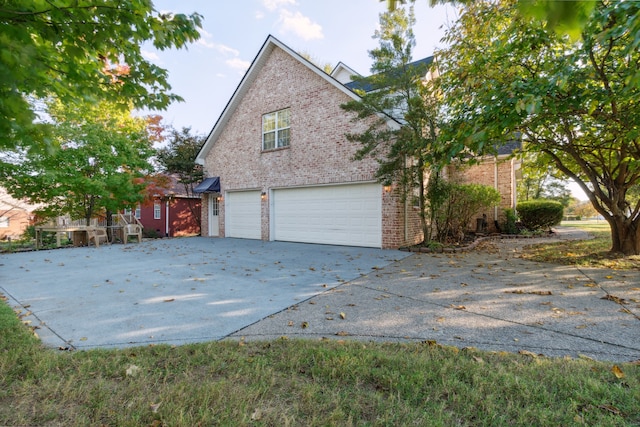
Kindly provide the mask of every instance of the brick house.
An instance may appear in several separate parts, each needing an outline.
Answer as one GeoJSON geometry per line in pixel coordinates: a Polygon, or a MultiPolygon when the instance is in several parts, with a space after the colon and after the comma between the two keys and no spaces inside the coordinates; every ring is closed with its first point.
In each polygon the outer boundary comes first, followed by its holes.
{"type": "Polygon", "coordinates": [[[33,225],[35,220],[35,214],[36,206],[31,205],[23,201],[15,199],[8,194],[4,189],[0,188],[0,240],[20,238],[25,232],[28,226],[33,225]]]}
{"type": "MultiPolygon", "coordinates": [[[[341,109],[340,105],[359,97],[346,86],[355,72],[341,63],[329,75],[270,35],[263,45],[208,137],[195,161],[203,165],[205,176],[210,177],[201,184],[202,200],[202,235],[387,248],[394,248],[422,241],[418,212],[409,200],[405,201],[392,187],[384,187],[374,178],[378,165],[375,159],[353,160],[357,145],[348,141],[344,134],[366,130],[366,123],[352,121],[353,116],[341,109]]],[[[389,119],[387,126],[400,126],[389,119]]]]}
{"type": "Polygon", "coordinates": [[[136,207],[133,211],[128,209],[124,210],[124,214],[133,214],[142,224],[145,236],[170,237],[178,237],[200,235],[201,200],[199,196],[190,194],[178,180],[175,175],[167,175],[170,182],[169,188],[161,191],[154,195],[153,199],[136,207]]]}

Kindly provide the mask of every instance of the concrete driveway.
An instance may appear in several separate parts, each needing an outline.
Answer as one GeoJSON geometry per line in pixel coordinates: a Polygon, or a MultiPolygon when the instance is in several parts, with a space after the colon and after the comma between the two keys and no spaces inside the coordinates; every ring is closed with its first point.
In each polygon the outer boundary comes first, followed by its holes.
{"type": "MultiPolygon", "coordinates": [[[[472,252],[460,254],[413,254],[397,251],[233,239],[189,238],[107,246],[0,255],[0,292],[9,298],[9,304],[23,311],[47,346],[77,349],[170,343],[177,344],[215,340],[244,340],[290,338],[371,340],[376,341],[419,341],[487,350],[531,353],[557,357],[581,357],[620,362],[640,360],[640,271],[617,271],[529,262],[520,257],[522,246],[548,239],[490,241],[472,252]]],[[[586,238],[580,234],[559,228],[556,239],[586,238]]]]}
{"type": "Polygon", "coordinates": [[[148,241],[123,245],[59,249],[0,255],[0,293],[8,297],[10,305],[21,310],[46,345],[54,347],[82,349],[101,347],[119,347],[160,343],[178,344],[222,339],[240,329],[304,300],[387,265],[408,255],[399,251],[235,239],[195,238],[148,241]]]}
{"type": "Polygon", "coordinates": [[[234,333],[234,339],[272,339],[280,336],[322,339],[326,338],[392,342],[413,341],[494,351],[521,352],[525,354],[575,358],[586,357],[598,360],[622,362],[640,361],[640,271],[621,271],[532,262],[521,258],[522,249],[524,245],[566,239],[584,239],[588,235],[568,229],[558,229],[555,238],[499,240],[486,242],[472,252],[457,254],[416,254],[393,263],[383,269],[341,285],[234,333]]]}

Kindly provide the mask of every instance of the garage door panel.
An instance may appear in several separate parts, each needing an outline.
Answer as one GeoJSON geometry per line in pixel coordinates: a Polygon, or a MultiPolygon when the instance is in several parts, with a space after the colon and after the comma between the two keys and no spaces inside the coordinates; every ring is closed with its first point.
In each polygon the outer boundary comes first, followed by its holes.
{"type": "Polygon", "coordinates": [[[240,191],[238,192],[228,192],[225,198],[225,236],[230,237],[256,239],[261,239],[261,200],[259,191],[240,191]]]}
{"type": "Polygon", "coordinates": [[[275,190],[273,194],[274,220],[274,239],[278,240],[359,246],[381,247],[381,186],[377,184],[355,184],[346,185],[275,190]]]}

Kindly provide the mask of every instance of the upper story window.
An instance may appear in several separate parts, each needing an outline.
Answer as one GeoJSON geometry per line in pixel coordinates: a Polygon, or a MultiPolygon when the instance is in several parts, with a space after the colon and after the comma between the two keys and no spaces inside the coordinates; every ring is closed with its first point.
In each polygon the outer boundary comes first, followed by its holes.
{"type": "Polygon", "coordinates": [[[10,224],[10,218],[8,217],[0,216],[0,228],[8,228],[10,224]]]}
{"type": "Polygon", "coordinates": [[[262,150],[268,150],[277,148],[288,147],[290,143],[290,108],[281,110],[263,115],[262,120],[262,150]]]}
{"type": "Polygon", "coordinates": [[[154,219],[161,219],[161,204],[159,203],[154,203],[154,219]]]}

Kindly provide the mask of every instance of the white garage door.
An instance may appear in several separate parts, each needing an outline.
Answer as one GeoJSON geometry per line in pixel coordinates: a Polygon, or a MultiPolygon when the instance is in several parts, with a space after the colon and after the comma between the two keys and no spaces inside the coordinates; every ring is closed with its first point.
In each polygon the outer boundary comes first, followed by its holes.
{"type": "Polygon", "coordinates": [[[225,236],[230,237],[254,239],[261,239],[261,200],[259,191],[239,191],[237,192],[227,192],[225,199],[225,236]]]}
{"type": "Polygon", "coordinates": [[[382,243],[381,197],[382,189],[379,184],[354,184],[346,185],[325,186],[275,190],[272,195],[274,240],[356,246],[381,247],[382,243]]]}

